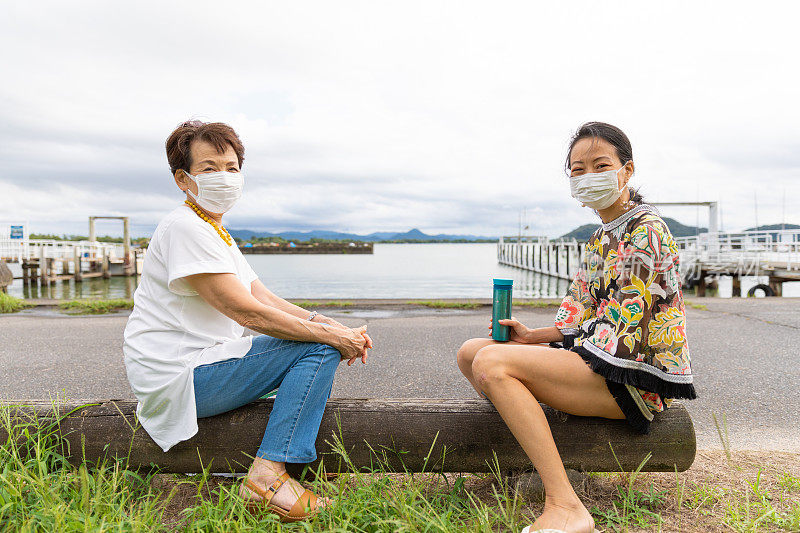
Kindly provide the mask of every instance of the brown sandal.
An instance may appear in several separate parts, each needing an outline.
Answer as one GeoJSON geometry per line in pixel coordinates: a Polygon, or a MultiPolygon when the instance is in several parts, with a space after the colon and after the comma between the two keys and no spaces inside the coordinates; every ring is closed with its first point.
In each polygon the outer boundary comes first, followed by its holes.
{"type": "Polygon", "coordinates": [[[289,473],[285,472],[269,487],[265,490],[257,486],[249,479],[245,479],[245,485],[248,489],[262,497],[262,501],[246,501],[245,506],[250,512],[255,514],[266,511],[271,512],[279,516],[281,522],[294,522],[310,518],[317,514],[319,510],[317,507],[317,496],[308,490],[304,491],[289,511],[275,505],[271,504],[271,500],[283,484],[290,479],[289,473]]]}

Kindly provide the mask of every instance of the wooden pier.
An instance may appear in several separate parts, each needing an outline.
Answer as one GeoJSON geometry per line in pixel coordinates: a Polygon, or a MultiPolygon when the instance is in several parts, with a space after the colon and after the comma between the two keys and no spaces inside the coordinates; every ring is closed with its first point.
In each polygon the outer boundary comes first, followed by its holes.
{"type": "Polygon", "coordinates": [[[501,237],[498,243],[497,254],[499,263],[505,265],[519,268],[562,279],[571,280],[580,267],[581,259],[585,250],[586,243],[581,243],[575,240],[552,240],[542,236],[517,236],[515,237],[501,237]]]}
{"type": "MultiPolygon", "coordinates": [[[[705,296],[708,285],[718,276],[728,276],[732,278],[732,296],[742,296],[741,281],[744,276],[767,277],[768,283],[755,285],[746,295],[753,296],[760,290],[767,296],[781,296],[783,282],[800,281],[800,230],[771,230],[733,233],[704,233],[691,237],[675,238],[679,251],[684,288],[695,287],[697,296],[705,296]]],[[[500,238],[497,248],[498,263],[559,278],[571,280],[579,268],[587,243],[574,240],[551,240],[546,237],[513,236],[500,238]]]]}
{"type": "MultiPolygon", "coordinates": [[[[61,254],[52,257],[48,252],[47,247],[39,247],[35,253],[39,256],[5,256],[0,259],[7,263],[19,263],[21,268],[21,275],[13,279],[21,279],[26,286],[31,284],[52,285],[59,281],[73,280],[78,281],[93,278],[103,278],[107,279],[113,276],[135,276],[139,274],[141,259],[144,251],[136,249],[132,250],[128,259],[117,257],[109,247],[104,247],[94,253],[82,251],[84,247],[77,243],[72,249],[72,256],[61,254]]],[[[62,242],[69,244],[67,240],[62,242]]]]}
{"type": "Polygon", "coordinates": [[[81,241],[68,241],[44,239],[31,239],[27,231],[26,224],[0,226],[0,262],[9,263],[20,263],[21,275],[13,278],[22,280],[25,285],[36,284],[43,286],[52,285],[59,281],[73,280],[80,281],[90,278],[109,278],[113,276],[137,276],[141,270],[140,265],[145,251],[132,247],[130,242],[129,221],[128,217],[119,217],[91,216],[89,220],[89,240],[81,241]],[[123,221],[124,235],[122,243],[98,242],[95,236],[95,223],[96,219],[117,219],[123,221]]]}
{"type": "Polygon", "coordinates": [[[745,276],[767,277],[767,284],[759,284],[750,289],[747,296],[753,296],[759,289],[767,296],[782,296],[782,286],[783,282],[800,281],[800,230],[768,230],[733,233],[703,233],[696,236],[676,238],[681,260],[681,273],[685,287],[696,287],[697,296],[705,296],[708,284],[715,278],[728,275],[732,280],[732,296],[742,296],[741,285],[741,278],[745,276]]]}

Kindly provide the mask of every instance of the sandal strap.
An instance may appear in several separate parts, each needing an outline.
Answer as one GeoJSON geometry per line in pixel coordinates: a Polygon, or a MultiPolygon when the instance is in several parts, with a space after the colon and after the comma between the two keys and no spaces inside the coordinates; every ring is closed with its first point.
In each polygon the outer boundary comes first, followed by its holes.
{"type": "Polygon", "coordinates": [[[254,484],[249,478],[245,480],[245,485],[252,491],[262,497],[262,504],[267,505],[269,504],[277,492],[284,483],[290,479],[289,473],[284,472],[272,485],[265,490],[254,484]]]}
{"type": "Polygon", "coordinates": [[[300,519],[305,518],[313,514],[317,511],[317,496],[309,490],[305,490],[292,507],[289,512],[288,516],[291,518],[300,519]]]}

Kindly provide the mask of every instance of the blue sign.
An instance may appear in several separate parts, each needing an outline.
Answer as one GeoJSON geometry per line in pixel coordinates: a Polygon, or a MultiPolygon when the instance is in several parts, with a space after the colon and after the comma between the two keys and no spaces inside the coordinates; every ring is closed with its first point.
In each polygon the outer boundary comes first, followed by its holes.
{"type": "Polygon", "coordinates": [[[24,233],[23,229],[24,227],[20,225],[14,225],[10,226],[10,238],[13,239],[23,239],[24,237],[24,233]]]}

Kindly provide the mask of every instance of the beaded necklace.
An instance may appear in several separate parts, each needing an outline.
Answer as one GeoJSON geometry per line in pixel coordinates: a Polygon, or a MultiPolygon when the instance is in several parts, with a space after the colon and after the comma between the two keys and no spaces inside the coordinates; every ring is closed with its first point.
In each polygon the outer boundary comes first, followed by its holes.
{"type": "Polygon", "coordinates": [[[232,238],[226,229],[211,219],[204,213],[193,203],[188,200],[185,200],[185,204],[191,208],[199,217],[214,227],[214,228],[219,235],[228,246],[232,246],[233,242],[232,238]]]}

